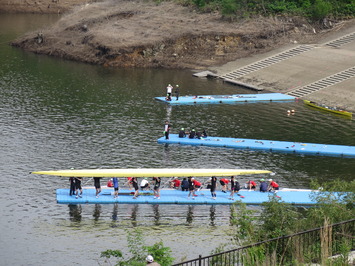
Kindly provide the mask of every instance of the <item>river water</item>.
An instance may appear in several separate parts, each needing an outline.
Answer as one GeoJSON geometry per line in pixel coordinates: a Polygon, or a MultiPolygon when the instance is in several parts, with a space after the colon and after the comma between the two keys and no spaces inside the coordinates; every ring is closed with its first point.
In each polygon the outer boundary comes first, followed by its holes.
{"type": "Polygon", "coordinates": [[[2,212],[0,218],[1,235],[0,240],[1,265],[98,265],[100,252],[109,249],[127,250],[127,233],[135,228],[143,229],[146,244],[152,244],[161,240],[172,249],[177,261],[194,258],[200,255],[209,255],[210,251],[222,243],[230,242],[230,206],[126,205],[84,205],[72,206],[56,204],[55,189],[69,186],[66,178],[29,175],[30,171],[41,170],[77,168],[109,168],[178,167],[267,169],[277,173],[274,177],[283,187],[308,188],[312,178],[353,180],[355,171],[355,159],[311,156],[209,147],[167,146],[157,144],[157,139],[162,136],[164,120],[169,119],[173,126],[173,134],[181,127],[206,128],[210,136],[251,138],[351,145],[355,145],[355,125],[353,121],[311,109],[299,102],[220,105],[167,106],[154,100],[155,96],[164,95],[167,83],[180,84],[182,94],[228,94],[253,92],[214,80],[195,79],[190,71],[131,69],[112,69],[84,64],[28,53],[8,45],[10,41],[25,33],[55,22],[60,17],[51,15],[13,15],[0,14],[0,109],[1,113],[0,156],[1,173],[0,204],[2,212]],[[286,116],[287,109],[296,109],[296,115],[286,116]]]}

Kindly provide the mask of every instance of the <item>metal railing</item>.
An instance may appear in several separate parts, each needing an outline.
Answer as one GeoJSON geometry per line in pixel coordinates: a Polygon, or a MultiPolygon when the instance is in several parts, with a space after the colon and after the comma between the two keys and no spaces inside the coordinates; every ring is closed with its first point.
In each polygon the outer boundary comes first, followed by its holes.
{"type": "Polygon", "coordinates": [[[289,235],[276,238],[245,246],[240,248],[204,257],[200,255],[199,258],[175,264],[175,266],[203,266],[244,265],[292,265],[306,263],[320,263],[332,256],[340,254],[349,249],[354,251],[355,219],[342,222],[289,235]]]}

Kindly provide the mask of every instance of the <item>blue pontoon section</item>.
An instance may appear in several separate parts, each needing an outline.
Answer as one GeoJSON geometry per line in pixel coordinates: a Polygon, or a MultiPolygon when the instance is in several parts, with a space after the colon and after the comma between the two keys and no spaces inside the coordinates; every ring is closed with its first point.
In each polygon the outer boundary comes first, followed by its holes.
{"type": "Polygon", "coordinates": [[[335,145],[297,142],[279,141],[268,140],[246,139],[235,138],[215,137],[209,137],[202,139],[179,138],[177,134],[170,134],[168,141],[163,137],[158,139],[158,143],[177,144],[185,145],[206,146],[224,147],[241,149],[264,150],[275,152],[283,152],[301,154],[306,154],[326,156],[346,157],[351,158],[355,158],[355,146],[335,145]]]}
{"type": "Polygon", "coordinates": [[[166,101],[165,97],[155,97],[156,100],[175,105],[178,104],[191,104],[204,103],[204,104],[208,103],[212,104],[229,103],[243,103],[248,102],[271,101],[295,101],[295,97],[287,95],[280,93],[265,93],[261,94],[247,94],[225,95],[208,95],[186,96],[180,96],[178,100],[173,96],[171,101],[166,101]]]}
{"type": "MultiPolygon", "coordinates": [[[[146,195],[140,195],[137,199],[133,199],[132,190],[120,190],[118,198],[114,199],[112,195],[114,189],[103,189],[103,190],[99,198],[95,198],[95,189],[92,188],[88,189],[84,189],[82,197],[77,199],[75,196],[69,196],[69,189],[57,189],[57,202],[63,204],[110,204],[114,203],[121,204],[195,204],[231,204],[237,201],[252,205],[259,205],[270,200],[270,198],[275,197],[274,193],[268,192],[264,193],[257,191],[241,190],[239,194],[243,196],[244,198],[234,195],[234,200],[229,199],[229,193],[224,193],[220,191],[217,191],[217,196],[215,200],[211,198],[210,191],[205,189],[197,192],[197,196],[193,199],[188,197],[189,192],[185,192],[180,190],[170,189],[162,189],[160,199],[154,199],[153,191],[147,192],[145,191],[146,195]]],[[[312,192],[311,190],[294,190],[280,190],[276,195],[283,201],[291,204],[304,206],[309,205],[314,205],[315,203],[310,196],[312,192]]]]}

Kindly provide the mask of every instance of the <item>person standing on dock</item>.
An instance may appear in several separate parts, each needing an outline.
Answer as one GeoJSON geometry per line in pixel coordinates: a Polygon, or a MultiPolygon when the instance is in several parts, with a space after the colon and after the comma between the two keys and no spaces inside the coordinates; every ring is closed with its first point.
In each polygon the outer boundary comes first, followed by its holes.
{"type": "Polygon", "coordinates": [[[169,139],[169,134],[171,126],[169,123],[169,121],[165,121],[164,132],[165,138],[168,139],[169,139]]]}
{"type": "Polygon", "coordinates": [[[173,87],[171,84],[168,84],[167,89],[167,98],[170,98],[171,99],[173,87]]]}
{"type": "Polygon", "coordinates": [[[138,185],[138,181],[136,177],[132,177],[131,182],[132,185],[135,191],[133,199],[136,199],[138,197],[139,191],[138,185]]]}
{"type": "Polygon", "coordinates": [[[116,177],[112,178],[112,179],[114,190],[114,198],[118,198],[119,182],[118,178],[116,177]]]}
{"type": "Polygon", "coordinates": [[[76,196],[76,200],[79,196],[81,199],[82,195],[82,191],[83,193],[81,184],[82,182],[82,177],[75,177],[75,186],[76,196]],[[79,195],[79,191],[80,189],[80,193],[79,195]]]}
{"type": "Polygon", "coordinates": [[[210,190],[213,201],[214,200],[216,199],[216,191],[215,193],[217,186],[217,178],[216,176],[212,176],[211,179],[210,190]]]}
{"type": "Polygon", "coordinates": [[[234,200],[234,193],[236,193],[234,192],[239,193],[240,187],[240,185],[238,181],[236,181],[234,176],[231,176],[231,192],[229,198],[229,199],[234,200]]]}
{"type": "Polygon", "coordinates": [[[96,198],[99,198],[99,194],[101,193],[101,187],[100,180],[101,182],[101,177],[94,177],[94,184],[96,191],[96,198]]]}
{"type": "Polygon", "coordinates": [[[69,179],[70,185],[70,190],[69,194],[70,196],[75,195],[75,179],[74,177],[70,177],[69,179]]]}
{"type": "Polygon", "coordinates": [[[178,101],[179,97],[180,91],[179,85],[176,85],[175,90],[176,101],[178,101]]]}
{"type": "Polygon", "coordinates": [[[154,189],[154,199],[160,199],[160,190],[161,178],[159,177],[153,177],[154,182],[155,180],[154,189]]]}

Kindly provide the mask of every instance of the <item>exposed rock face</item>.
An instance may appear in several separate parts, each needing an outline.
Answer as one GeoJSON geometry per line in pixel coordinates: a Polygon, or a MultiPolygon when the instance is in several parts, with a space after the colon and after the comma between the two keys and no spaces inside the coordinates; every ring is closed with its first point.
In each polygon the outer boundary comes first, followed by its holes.
{"type": "Polygon", "coordinates": [[[89,63],[115,67],[153,67],[176,68],[203,68],[213,65],[217,65],[259,52],[264,52],[283,44],[296,41],[301,42],[312,41],[316,36],[312,28],[299,19],[261,18],[240,22],[230,22],[223,20],[219,14],[200,14],[189,8],[170,2],[164,2],[157,4],[152,1],[133,1],[118,0],[100,2],[82,5],[64,16],[54,25],[49,28],[28,34],[13,42],[14,45],[36,53],[45,54],[89,63]]]}

